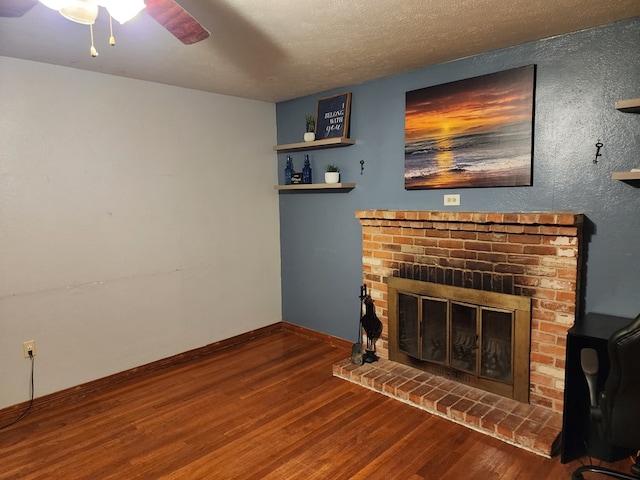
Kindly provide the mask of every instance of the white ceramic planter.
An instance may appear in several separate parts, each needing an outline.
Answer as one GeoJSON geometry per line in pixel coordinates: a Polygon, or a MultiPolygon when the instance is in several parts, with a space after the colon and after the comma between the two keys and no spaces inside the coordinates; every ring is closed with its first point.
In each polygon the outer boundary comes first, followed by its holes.
{"type": "Polygon", "coordinates": [[[307,142],[311,142],[315,140],[315,133],[313,132],[308,132],[304,133],[304,141],[307,142]]]}
{"type": "Polygon", "coordinates": [[[340,177],[340,172],[325,172],[325,183],[332,184],[339,183],[340,177]]]}

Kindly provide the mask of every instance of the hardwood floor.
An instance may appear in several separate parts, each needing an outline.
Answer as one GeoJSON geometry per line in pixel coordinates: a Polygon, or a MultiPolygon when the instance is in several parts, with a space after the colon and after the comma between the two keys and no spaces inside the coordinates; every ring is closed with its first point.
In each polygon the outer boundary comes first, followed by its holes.
{"type": "Polygon", "coordinates": [[[332,363],[349,356],[348,350],[284,330],[145,377],[65,404],[34,411],[19,423],[0,432],[0,479],[280,479],[499,479],[568,479],[577,462],[562,466],[558,458],[546,459],[332,376],[332,363]]]}

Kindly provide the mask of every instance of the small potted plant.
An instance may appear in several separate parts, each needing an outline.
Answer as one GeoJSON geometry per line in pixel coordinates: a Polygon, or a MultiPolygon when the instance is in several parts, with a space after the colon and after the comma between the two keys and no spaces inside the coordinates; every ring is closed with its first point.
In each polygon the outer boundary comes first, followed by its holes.
{"type": "Polygon", "coordinates": [[[307,113],[305,116],[306,128],[304,136],[304,140],[307,142],[315,141],[315,117],[312,115],[307,113]]]}
{"type": "Polygon", "coordinates": [[[327,164],[325,167],[325,183],[339,183],[340,177],[340,171],[339,167],[334,164],[327,164]]]}

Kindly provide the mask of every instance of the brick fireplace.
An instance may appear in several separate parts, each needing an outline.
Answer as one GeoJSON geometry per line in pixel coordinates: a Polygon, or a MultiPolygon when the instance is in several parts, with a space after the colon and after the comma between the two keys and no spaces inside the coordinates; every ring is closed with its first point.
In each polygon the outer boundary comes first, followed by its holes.
{"type": "MultiPolygon", "coordinates": [[[[487,422],[496,436],[533,450],[537,438],[518,438],[516,431],[526,425],[529,433],[539,434],[548,426],[558,434],[563,404],[566,332],[574,323],[578,299],[580,271],[580,244],[583,214],[546,212],[510,213],[482,213],[426,211],[364,210],[355,212],[362,226],[363,264],[363,278],[376,305],[376,312],[383,324],[383,334],[377,344],[378,353],[382,358],[380,366],[365,366],[364,385],[372,387],[375,382],[375,374],[365,373],[381,367],[384,371],[378,379],[381,392],[395,391],[402,381],[393,378],[393,369],[407,376],[406,366],[394,367],[395,362],[389,362],[388,312],[389,302],[386,278],[395,277],[531,298],[531,333],[529,361],[529,403],[505,407],[508,416],[520,410],[520,420],[510,419],[514,425],[509,433],[496,422],[487,422]]],[[[433,409],[463,423],[471,423],[473,427],[481,427],[485,414],[471,415],[468,409],[461,412],[450,411],[450,405],[444,407],[420,396],[417,401],[423,406],[432,402],[433,409]]],[[[359,374],[354,368],[345,364],[333,369],[340,376],[353,377],[359,374]]],[[[444,380],[450,389],[461,391],[454,381],[444,380]]],[[[495,402],[503,402],[496,394],[486,394],[495,402]]],[[[415,372],[414,378],[426,379],[425,373],[415,372]]],[[[472,388],[474,398],[483,396],[472,388]]],[[[405,401],[413,393],[407,390],[405,401]]],[[[547,444],[542,454],[549,454],[547,444]]]]}

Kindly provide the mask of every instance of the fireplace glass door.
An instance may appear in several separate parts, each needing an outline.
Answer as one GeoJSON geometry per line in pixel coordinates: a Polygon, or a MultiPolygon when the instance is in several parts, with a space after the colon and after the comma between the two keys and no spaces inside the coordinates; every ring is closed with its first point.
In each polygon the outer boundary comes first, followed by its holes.
{"type": "Polygon", "coordinates": [[[398,322],[399,334],[399,350],[415,358],[445,364],[449,363],[448,332],[448,304],[447,300],[426,298],[410,294],[400,293],[398,297],[399,305],[399,318],[398,322]]]}
{"type": "Polygon", "coordinates": [[[509,383],[512,381],[512,366],[513,362],[512,355],[513,331],[513,316],[511,312],[496,310],[482,309],[481,370],[481,376],[494,380],[509,383]]]}
{"type": "Polygon", "coordinates": [[[514,313],[511,311],[438,298],[405,293],[398,293],[398,347],[400,351],[416,359],[446,366],[471,375],[510,384],[512,380],[513,365],[512,350],[514,313]]]}
{"type": "Polygon", "coordinates": [[[421,358],[419,347],[420,336],[418,318],[419,320],[418,302],[419,296],[401,293],[398,295],[399,307],[398,330],[399,344],[399,350],[415,358],[421,358]]]}
{"type": "Polygon", "coordinates": [[[451,366],[455,368],[469,373],[476,374],[477,364],[477,346],[478,334],[477,307],[455,302],[451,302],[451,362],[451,366]]]}
{"type": "Polygon", "coordinates": [[[422,325],[422,354],[421,359],[442,364],[447,364],[449,356],[447,318],[448,320],[448,305],[446,300],[421,297],[422,307],[421,313],[422,325]]]}

